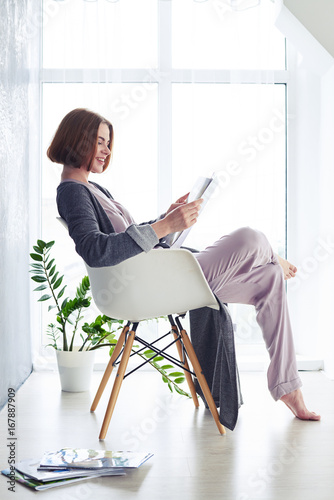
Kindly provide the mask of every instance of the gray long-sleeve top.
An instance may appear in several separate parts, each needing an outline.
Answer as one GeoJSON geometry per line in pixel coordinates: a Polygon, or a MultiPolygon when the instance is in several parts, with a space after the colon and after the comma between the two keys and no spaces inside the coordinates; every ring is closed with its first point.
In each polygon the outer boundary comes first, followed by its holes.
{"type": "MultiPolygon", "coordinates": [[[[57,203],[59,214],[67,223],[70,235],[75,243],[76,251],[90,267],[102,267],[115,265],[144,251],[148,252],[159,243],[159,239],[151,226],[157,219],[146,223],[130,225],[124,232],[116,233],[112,224],[100,203],[85,184],[74,181],[68,181],[60,184],[57,189],[57,203]]],[[[108,198],[113,199],[109,191],[96,184],[92,183],[104,193],[108,198]]]]}

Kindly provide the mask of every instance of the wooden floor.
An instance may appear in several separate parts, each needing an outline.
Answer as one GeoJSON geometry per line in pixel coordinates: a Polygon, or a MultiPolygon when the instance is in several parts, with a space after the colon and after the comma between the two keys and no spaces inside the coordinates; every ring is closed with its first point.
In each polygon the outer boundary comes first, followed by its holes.
{"type": "MultiPolygon", "coordinates": [[[[220,437],[210,414],[202,405],[197,411],[191,401],[181,396],[171,395],[156,373],[140,372],[125,380],[106,439],[100,442],[98,435],[108,397],[104,395],[95,414],[88,412],[102,372],[95,372],[90,392],[73,394],[61,392],[57,373],[33,373],[17,394],[17,438],[16,459],[38,458],[47,450],[54,450],[64,447],[75,447],[120,450],[141,450],[154,453],[154,457],[141,467],[123,476],[87,481],[43,492],[35,492],[17,484],[15,494],[8,491],[5,477],[0,477],[0,498],[17,500],[35,498],[66,500],[140,499],[197,500],[202,499],[253,500],[257,499],[278,500],[332,500],[334,496],[334,384],[320,372],[302,372],[304,398],[310,408],[322,414],[322,422],[304,422],[297,420],[281,402],[275,403],[267,391],[265,373],[240,373],[244,402],[236,429],[220,437]]],[[[7,437],[7,406],[1,411],[0,422],[1,436],[0,467],[5,469],[8,458],[7,437]]]]}

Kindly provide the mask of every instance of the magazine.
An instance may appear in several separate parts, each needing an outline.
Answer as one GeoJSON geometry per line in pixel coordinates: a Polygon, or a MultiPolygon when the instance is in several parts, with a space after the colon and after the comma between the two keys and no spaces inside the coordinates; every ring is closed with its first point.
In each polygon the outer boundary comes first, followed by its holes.
{"type": "Polygon", "coordinates": [[[92,476],[96,477],[98,475],[125,475],[124,469],[120,468],[110,469],[88,470],[72,469],[66,468],[58,469],[55,471],[50,471],[47,469],[40,470],[40,460],[33,459],[29,459],[18,462],[15,466],[15,469],[26,476],[38,481],[45,482],[74,477],[83,476],[87,477],[92,476]]]}
{"type": "MultiPolygon", "coordinates": [[[[22,473],[15,469],[15,481],[28,487],[35,490],[44,490],[85,480],[104,476],[119,475],[125,475],[125,472],[107,471],[102,472],[104,473],[95,472],[95,470],[93,474],[87,474],[86,470],[82,475],[78,469],[76,477],[72,477],[60,479],[45,481],[34,479],[22,473]]],[[[11,478],[12,478],[12,472],[9,468],[1,471],[2,474],[11,478]]]]}
{"type": "MultiPolygon", "coordinates": [[[[193,187],[188,197],[187,202],[188,203],[201,198],[203,199],[199,213],[200,214],[203,210],[205,206],[216,189],[218,185],[218,181],[214,172],[211,177],[199,177],[193,187]]],[[[170,234],[165,238],[166,243],[173,248],[180,248],[180,247],[189,233],[192,227],[191,227],[179,232],[170,234]]]]}
{"type": "Polygon", "coordinates": [[[45,453],[37,470],[54,470],[68,468],[72,469],[77,468],[88,470],[105,470],[117,468],[138,468],[146,461],[153,456],[153,454],[127,451],[110,451],[104,450],[82,449],[64,448],[57,451],[45,453]]]}

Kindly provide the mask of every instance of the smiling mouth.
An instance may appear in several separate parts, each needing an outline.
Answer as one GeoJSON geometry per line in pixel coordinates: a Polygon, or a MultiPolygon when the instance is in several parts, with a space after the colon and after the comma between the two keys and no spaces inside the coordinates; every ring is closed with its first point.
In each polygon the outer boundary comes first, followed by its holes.
{"type": "Polygon", "coordinates": [[[101,163],[105,163],[105,158],[97,158],[95,159],[101,163]]]}

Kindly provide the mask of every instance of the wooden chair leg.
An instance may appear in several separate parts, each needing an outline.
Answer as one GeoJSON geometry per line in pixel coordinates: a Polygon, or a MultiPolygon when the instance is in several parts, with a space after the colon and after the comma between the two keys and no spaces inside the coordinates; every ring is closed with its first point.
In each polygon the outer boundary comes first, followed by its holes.
{"type": "Polygon", "coordinates": [[[93,402],[90,411],[94,412],[98,404],[103,393],[107,383],[113,370],[115,360],[116,360],[121,350],[124,343],[126,332],[130,329],[127,324],[123,329],[115,347],[112,355],[109,361],[101,381],[93,402]]]}
{"type": "Polygon", "coordinates": [[[107,408],[99,437],[100,441],[104,439],[106,435],[115,406],[127,366],[134,340],[135,335],[135,331],[130,331],[128,334],[125,346],[114,384],[112,390],[107,408]]]}
{"type": "Polygon", "coordinates": [[[226,430],[219,420],[219,415],[208,385],[204,376],[200,365],[193,347],[191,342],[186,332],[183,328],[180,333],[187,352],[188,356],[193,367],[195,373],[208,405],[212,415],[214,419],[220,434],[226,434],[226,430]]]}
{"type": "MultiPolygon", "coordinates": [[[[179,340],[178,342],[177,340],[176,344],[181,363],[183,364],[185,368],[184,372],[189,388],[195,407],[197,408],[199,407],[199,403],[197,395],[191,374],[186,370],[189,370],[189,366],[186,358],[184,358],[182,348],[179,340]]],[[[178,337],[178,330],[175,324],[172,327],[172,331],[175,341],[178,337]]]]}

